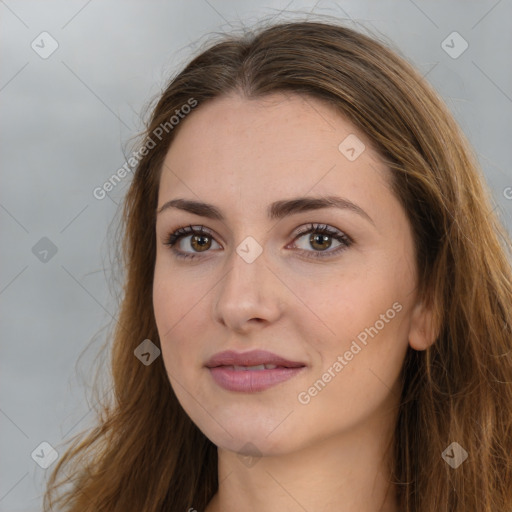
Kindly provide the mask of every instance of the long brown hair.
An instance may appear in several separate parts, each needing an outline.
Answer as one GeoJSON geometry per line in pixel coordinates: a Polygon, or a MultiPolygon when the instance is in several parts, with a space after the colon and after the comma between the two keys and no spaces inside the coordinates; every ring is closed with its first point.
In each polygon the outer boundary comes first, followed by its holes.
{"type": "Polygon", "coordinates": [[[226,36],[210,45],[171,80],[153,110],[142,144],[158,142],[139,162],[124,203],[122,255],[126,275],[119,319],[114,332],[111,361],[114,396],[102,404],[96,427],[73,438],[72,443],[51,474],[45,498],[45,510],[123,512],[203,511],[217,490],[217,449],[185,414],[172,389],[161,357],[147,367],[134,356],[134,349],[146,338],[159,346],[152,301],[155,254],[155,210],[162,162],[180,125],[169,127],[157,141],[153,133],[193,98],[197,103],[196,109],[209,100],[234,92],[249,98],[280,92],[299,94],[324,101],[368,135],[393,174],[393,189],[408,215],[414,233],[420,294],[432,308],[439,333],[434,344],[425,351],[408,350],[403,368],[403,389],[395,432],[393,475],[401,510],[405,512],[485,512],[512,511],[512,279],[510,257],[512,242],[495,213],[474,153],[442,100],[417,71],[394,51],[373,38],[335,23],[297,21],[281,23],[242,35],[226,36]],[[467,451],[469,457],[456,469],[447,464],[440,454],[454,441],[467,451]]]}

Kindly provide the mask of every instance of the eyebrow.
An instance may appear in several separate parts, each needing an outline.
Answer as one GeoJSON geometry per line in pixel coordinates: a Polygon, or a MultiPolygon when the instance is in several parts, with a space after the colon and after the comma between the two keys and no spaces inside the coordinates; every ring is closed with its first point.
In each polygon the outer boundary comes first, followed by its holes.
{"type": "MultiPolygon", "coordinates": [[[[337,208],[352,211],[365,219],[375,226],[374,222],[368,214],[360,207],[347,199],[336,196],[323,196],[321,197],[303,197],[286,200],[277,201],[269,205],[267,212],[268,217],[272,220],[277,219],[281,219],[287,216],[303,212],[316,210],[324,208],[337,208]]],[[[158,214],[172,208],[183,210],[196,215],[216,220],[224,221],[224,217],[221,211],[215,205],[197,201],[179,198],[171,200],[163,204],[156,212],[158,214]]]]}

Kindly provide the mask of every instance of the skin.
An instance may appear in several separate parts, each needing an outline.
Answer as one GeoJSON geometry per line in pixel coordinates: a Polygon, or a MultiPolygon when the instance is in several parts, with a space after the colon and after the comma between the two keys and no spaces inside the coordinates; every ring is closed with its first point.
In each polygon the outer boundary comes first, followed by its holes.
{"type": "Polygon", "coordinates": [[[153,294],[154,307],[164,363],[173,389],[186,413],[219,450],[219,490],[208,505],[207,512],[256,511],[326,511],[396,512],[396,497],[388,483],[390,458],[386,449],[392,441],[399,396],[398,380],[408,345],[422,351],[436,339],[429,327],[431,315],[418,298],[412,231],[405,211],[390,189],[390,173],[371,146],[370,140],[329,106],[315,99],[278,93],[255,100],[232,94],[201,105],[183,121],[165,160],[159,190],[158,207],[171,199],[185,198],[214,204],[222,211],[225,221],[209,219],[172,207],[156,215],[157,250],[153,294]],[[300,375],[264,391],[252,393],[227,391],[216,384],[204,364],[213,354],[229,349],[241,352],[262,348],[307,365],[300,375]],[[364,210],[373,222],[347,209],[327,208],[297,213],[276,221],[268,219],[266,209],[272,201],[335,194],[350,200],[364,210]],[[378,321],[396,302],[403,308],[354,356],[306,405],[298,400],[299,393],[306,391],[347,351],[358,335],[378,321]],[[331,256],[341,243],[330,237],[331,246],[309,244],[309,234],[296,237],[296,229],[311,223],[327,224],[355,239],[350,247],[331,256]],[[174,247],[199,256],[194,260],[179,259],[165,242],[168,235],[180,227],[190,225],[207,227],[213,234],[209,249],[191,243],[193,235],[186,236],[174,247]],[[357,159],[350,162],[337,146],[351,133],[367,146],[357,159]],[[262,254],[249,264],[236,253],[237,246],[249,235],[263,248],[262,254]],[[323,250],[323,259],[309,256],[323,250]]]}

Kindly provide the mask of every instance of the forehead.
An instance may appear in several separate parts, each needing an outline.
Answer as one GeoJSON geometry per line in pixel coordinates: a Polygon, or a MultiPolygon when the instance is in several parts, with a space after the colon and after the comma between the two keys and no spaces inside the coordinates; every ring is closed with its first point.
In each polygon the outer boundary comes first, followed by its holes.
{"type": "MultiPolygon", "coordinates": [[[[331,106],[322,101],[299,95],[279,93],[256,99],[248,99],[235,94],[219,98],[198,106],[182,123],[165,159],[160,184],[160,196],[198,196],[203,199],[217,197],[220,202],[228,201],[232,195],[260,205],[288,196],[306,195],[310,192],[325,194],[336,192],[346,195],[351,194],[354,199],[366,196],[365,203],[382,196],[382,188],[389,189],[389,172],[372,146],[370,140],[331,106]]],[[[163,197],[159,203],[169,198],[163,197]]]]}

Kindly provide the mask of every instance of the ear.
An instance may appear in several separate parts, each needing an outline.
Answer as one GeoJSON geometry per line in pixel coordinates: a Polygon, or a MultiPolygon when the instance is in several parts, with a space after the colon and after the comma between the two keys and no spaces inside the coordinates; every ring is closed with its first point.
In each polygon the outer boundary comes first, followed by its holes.
{"type": "Polygon", "coordinates": [[[419,302],[414,308],[411,317],[411,324],[409,334],[409,343],[412,348],[418,351],[426,350],[429,347],[435,342],[439,335],[439,330],[434,319],[433,311],[425,306],[423,302],[419,302]]]}

